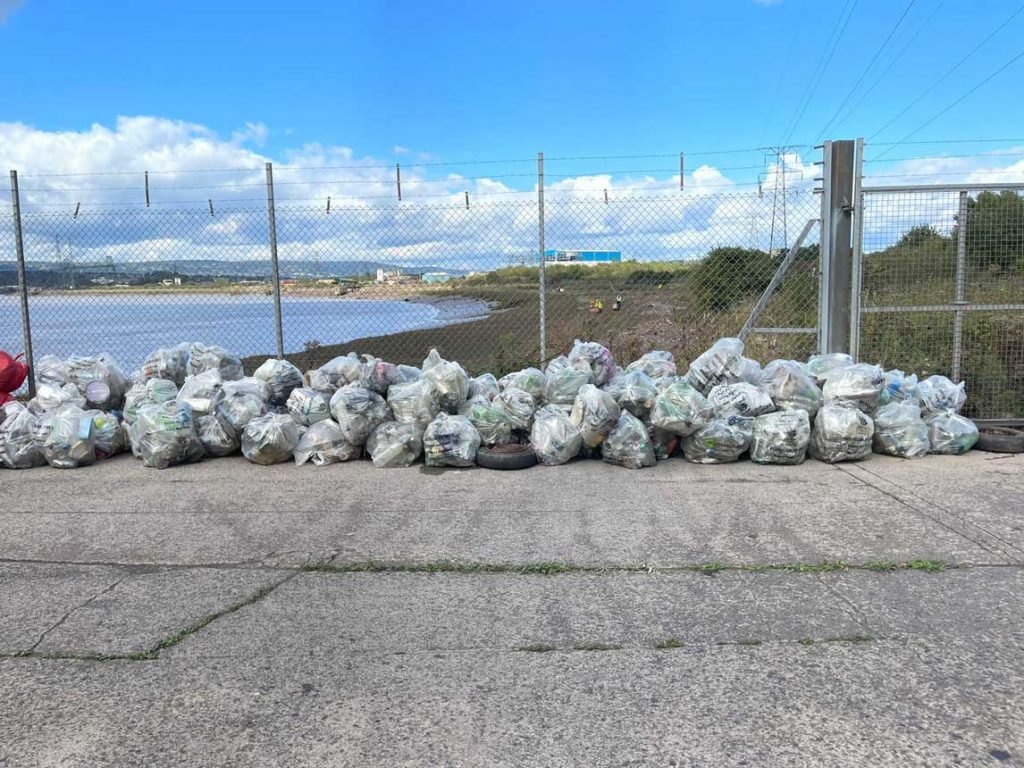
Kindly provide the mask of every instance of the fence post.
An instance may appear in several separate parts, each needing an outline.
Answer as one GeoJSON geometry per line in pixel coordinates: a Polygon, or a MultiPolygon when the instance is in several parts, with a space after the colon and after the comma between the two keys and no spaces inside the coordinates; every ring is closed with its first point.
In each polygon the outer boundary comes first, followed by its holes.
{"type": "Polygon", "coordinates": [[[819,305],[819,349],[824,353],[849,351],[852,268],[852,213],[854,205],[854,168],[855,142],[851,140],[825,142],[823,149],[824,159],[823,171],[821,272],[822,276],[819,305]]]}
{"type": "Polygon", "coordinates": [[[849,353],[855,360],[859,359],[860,332],[861,326],[861,302],[863,267],[863,251],[864,195],[862,188],[864,139],[860,138],[856,141],[853,189],[852,261],[850,317],[850,340],[849,353]]]}
{"type": "Polygon", "coordinates": [[[30,397],[34,398],[36,394],[34,362],[28,300],[28,290],[20,207],[20,198],[17,171],[12,169],[10,173],[12,208],[16,251],[24,349],[27,362],[29,366],[28,386],[30,397]]]}
{"type": "Polygon", "coordinates": [[[968,211],[968,202],[969,196],[967,190],[960,190],[959,195],[959,201],[957,223],[957,254],[955,284],[954,316],[952,361],[951,368],[951,377],[954,382],[959,382],[961,378],[963,343],[963,311],[962,306],[966,304],[966,266],[968,211]]]}
{"type": "Polygon", "coordinates": [[[279,273],[275,207],[272,162],[265,162],[268,208],[268,219],[273,287],[277,357],[281,360],[284,356],[284,346],[279,273]]]}
{"type": "Polygon", "coordinates": [[[538,210],[539,232],[539,324],[540,350],[540,366],[543,367],[546,357],[546,277],[545,264],[546,258],[544,192],[544,163],[543,152],[538,152],[538,210]]]}

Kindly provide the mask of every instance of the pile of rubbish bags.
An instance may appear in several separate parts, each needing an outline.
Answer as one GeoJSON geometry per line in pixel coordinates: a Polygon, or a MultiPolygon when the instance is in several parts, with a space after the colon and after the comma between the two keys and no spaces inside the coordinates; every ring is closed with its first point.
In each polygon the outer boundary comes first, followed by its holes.
{"type": "MultiPolygon", "coordinates": [[[[216,345],[193,343],[153,350],[138,370],[126,376],[111,355],[40,358],[35,370],[36,396],[25,404],[0,395],[0,466],[16,469],[45,465],[62,468],[87,466],[127,450],[149,467],[161,468],[239,453],[254,464],[307,463],[319,466],[368,458],[378,467],[407,467],[421,460],[431,467],[476,465],[478,451],[511,444],[528,445],[542,465],[560,465],[582,456],[630,468],[648,467],[679,454],[692,463],[717,464],[748,458],[760,464],[800,464],[808,457],[827,463],[864,460],[877,453],[907,458],[967,452],[978,441],[978,427],[959,413],[966,401],[964,385],[936,375],[925,379],[853,360],[845,354],[816,355],[806,361],[774,360],[764,366],[745,356],[743,341],[725,337],[683,368],[668,351],[650,351],[621,369],[603,344],[581,341],[540,369],[530,367],[498,378],[488,373],[471,377],[461,365],[431,350],[420,367],[394,364],[369,355],[347,354],[304,373],[287,360],[269,359],[247,376],[239,357],[216,345]]],[[[16,389],[24,379],[23,363],[0,355],[0,385],[16,389]]]]}

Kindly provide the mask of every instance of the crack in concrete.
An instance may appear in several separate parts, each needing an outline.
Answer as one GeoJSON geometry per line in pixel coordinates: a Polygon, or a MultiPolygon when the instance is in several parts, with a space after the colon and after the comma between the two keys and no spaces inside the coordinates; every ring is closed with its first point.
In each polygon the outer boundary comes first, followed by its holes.
{"type": "Polygon", "coordinates": [[[73,607],[69,610],[54,624],[42,632],[40,636],[29,648],[25,653],[30,653],[34,652],[50,633],[61,627],[69,618],[74,613],[86,607],[99,598],[109,593],[119,585],[128,576],[123,576],[111,584],[92,596],[82,603],[73,607]]]}
{"type": "Polygon", "coordinates": [[[870,633],[871,627],[861,607],[839,591],[835,586],[829,583],[823,578],[822,574],[817,574],[817,580],[825,590],[843,603],[848,606],[863,631],[870,633]]]}

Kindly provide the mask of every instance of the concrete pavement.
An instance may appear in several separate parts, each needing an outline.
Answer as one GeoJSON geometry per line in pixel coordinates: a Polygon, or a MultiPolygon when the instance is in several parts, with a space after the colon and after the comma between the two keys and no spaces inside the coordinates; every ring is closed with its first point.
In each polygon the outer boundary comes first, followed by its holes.
{"type": "Polygon", "coordinates": [[[859,465],[760,467],[750,463],[702,468],[677,459],[637,473],[591,461],[524,472],[379,470],[364,462],[326,467],[256,467],[232,458],[158,472],[126,457],[77,471],[0,471],[0,766],[103,765],[1020,765],[1024,757],[1024,458],[975,453],[910,462],[878,457],[859,465]]]}

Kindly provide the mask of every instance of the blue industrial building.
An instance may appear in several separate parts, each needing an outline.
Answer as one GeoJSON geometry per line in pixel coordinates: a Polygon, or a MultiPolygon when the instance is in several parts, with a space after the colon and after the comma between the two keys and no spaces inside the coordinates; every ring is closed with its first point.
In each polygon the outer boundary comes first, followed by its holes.
{"type": "Polygon", "coordinates": [[[549,262],[559,262],[604,263],[622,262],[622,256],[621,251],[564,250],[556,249],[547,249],[545,253],[545,260],[549,262]]]}

